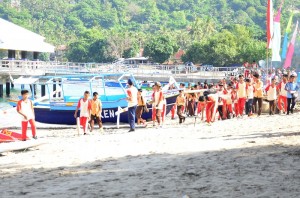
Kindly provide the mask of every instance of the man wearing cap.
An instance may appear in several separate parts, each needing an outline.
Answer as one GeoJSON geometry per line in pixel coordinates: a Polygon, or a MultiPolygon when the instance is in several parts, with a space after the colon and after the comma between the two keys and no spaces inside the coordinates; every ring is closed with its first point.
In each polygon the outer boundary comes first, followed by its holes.
{"type": "Polygon", "coordinates": [[[129,121],[130,128],[129,132],[131,132],[135,131],[135,117],[136,109],[138,101],[138,92],[137,88],[133,86],[133,83],[131,79],[130,80],[129,78],[127,83],[129,87],[126,92],[127,92],[128,110],[128,123],[129,121]]]}
{"type": "Polygon", "coordinates": [[[262,110],[263,94],[263,82],[258,78],[260,77],[258,73],[256,73],[253,75],[254,85],[254,91],[253,108],[253,112],[257,113],[259,117],[261,114],[262,110]],[[256,105],[258,102],[258,110],[256,105]]]}
{"type": "Polygon", "coordinates": [[[285,87],[288,81],[287,78],[288,78],[288,74],[283,74],[283,76],[282,81],[278,84],[277,89],[278,94],[279,92],[278,102],[278,106],[280,113],[283,112],[283,113],[287,112],[287,90],[286,92],[285,87]]]}
{"type": "Polygon", "coordinates": [[[299,87],[297,83],[295,82],[297,74],[293,72],[291,76],[290,77],[289,82],[286,84],[285,89],[287,92],[287,115],[289,115],[289,113],[293,113],[293,110],[295,106],[297,97],[298,97],[298,93],[299,87]]]}
{"type": "Polygon", "coordinates": [[[161,114],[163,109],[163,105],[164,99],[163,93],[161,89],[161,84],[160,82],[156,82],[155,84],[156,90],[154,93],[154,99],[153,106],[155,107],[156,111],[156,118],[158,125],[159,126],[161,127],[162,125],[161,120],[162,122],[161,118],[161,114]]]}

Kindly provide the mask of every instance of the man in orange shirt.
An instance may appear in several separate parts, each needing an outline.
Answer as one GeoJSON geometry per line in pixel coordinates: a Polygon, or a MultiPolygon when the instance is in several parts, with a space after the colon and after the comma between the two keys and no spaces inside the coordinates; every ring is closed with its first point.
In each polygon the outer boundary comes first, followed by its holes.
{"type": "Polygon", "coordinates": [[[254,85],[254,91],[253,108],[253,112],[257,113],[258,116],[260,116],[262,111],[263,93],[263,82],[258,78],[260,77],[258,73],[256,73],[253,75],[254,85]],[[257,102],[258,104],[258,110],[257,107],[257,102]]]}
{"type": "Polygon", "coordinates": [[[94,92],[93,95],[93,99],[91,101],[91,122],[90,120],[91,126],[91,132],[92,132],[94,128],[94,125],[95,119],[99,126],[100,132],[103,132],[103,130],[101,116],[102,108],[102,104],[98,97],[98,93],[96,92],[94,92]]]}

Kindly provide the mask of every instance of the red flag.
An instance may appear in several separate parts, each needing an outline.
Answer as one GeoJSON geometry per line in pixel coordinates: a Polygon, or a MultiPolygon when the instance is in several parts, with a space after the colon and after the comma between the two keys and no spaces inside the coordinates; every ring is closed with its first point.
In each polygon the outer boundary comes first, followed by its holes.
{"type": "Polygon", "coordinates": [[[274,15],[273,6],[273,2],[272,0],[268,0],[267,11],[267,48],[271,49],[271,43],[273,35],[273,24],[274,18],[273,20],[274,15]]]}

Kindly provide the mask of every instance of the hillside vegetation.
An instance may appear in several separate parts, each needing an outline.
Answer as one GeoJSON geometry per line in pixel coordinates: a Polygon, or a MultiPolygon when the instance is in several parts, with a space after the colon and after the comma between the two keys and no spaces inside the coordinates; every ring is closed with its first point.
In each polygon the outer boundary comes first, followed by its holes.
{"type": "MultiPolygon", "coordinates": [[[[195,56],[191,53],[186,55],[184,59],[200,63],[209,62],[213,64],[222,65],[244,61],[246,59],[264,59],[265,36],[266,0],[156,0],[21,0],[21,7],[12,7],[9,0],[3,0],[0,4],[0,17],[6,19],[40,34],[46,37],[47,41],[55,45],[67,45],[69,50],[66,56],[70,61],[88,62],[102,62],[111,61],[117,58],[133,56],[142,48],[146,47],[146,55],[157,55],[159,62],[167,55],[176,52],[179,48],[189,51],[196,51],[202,55],[195,56]],[[220,57],[216,60],[203,54],[204,48],[211,55],[220,53],[220,57]],[[167,54],[160,56],[156,52],[165,51],[167,47],[167,54]],[[163,45],[155,45],[164,41],[163,45]],[[165,49],[153,49],[163,47],[165,49]]],[[[283,6],[282,23],[284,27],[292,10],[300,10],[300,1],[292,0],[283,6]]],[[[280,1],[274,1],[274,8],[278,8],[280,1]]],[[[296,13],[295,20],[300,15],[296,13]]],[[[151,56],[155,61],[157,59],[151,56]]]]}

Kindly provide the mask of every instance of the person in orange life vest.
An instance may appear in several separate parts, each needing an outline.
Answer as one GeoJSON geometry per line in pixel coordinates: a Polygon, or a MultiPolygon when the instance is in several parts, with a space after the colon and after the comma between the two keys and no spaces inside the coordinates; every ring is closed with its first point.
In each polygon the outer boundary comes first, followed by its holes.
{"type": "Polygon", "coordinates": [[[254,88],[253,84],[252,84],[250,79],[247,78],[246,81],[246,92],[247,98],[246,103],[246,107],[245,111],[246,115],[251,116],[252,114],[253,99],[254,97],[254,88]]]}
{"type": "Polygon", "coordinates": [[[179,93],[179,95],[176,100],[177,112],[177,114],[179,118],[179,124],[183,123],[185,120],[185,116],[183,115],[182,106],[186,105],[185,104],[185,96],[182,90],[180,90],[179,93]]]}
{"type": "Polygon", "coordinates": [[[18,101],[17,106],[17,112],[23,117],[22,122],[22,141],[26,141],[26,136],[28,124],[28,122],[30,123],[32,132],[32,137],[35,139],[37,139],[36,133],[35,118],[33,104],[31,100],[29,100],[29,91],[27,90],[23,90],[21,91],[22,99],[18,101]]]}
{"type": "Polygon", "coordinates": [[[214,117],[215,111],[214,112],[215,107],[217,104],[217,98],[218,100],[217,94],[210,94],[205,96],[206,108],[206,121],[209,125],[214,121],[214,117]]]}
{"type": "Polygon", "coordinates": [[[138,102],[138,92],[137,88],[133,85],[133,83],[131,79],[128,79],[127,83],[129,87],[126,91],[127,92],[128,110],[128,121],[130,126],[130,130],[127,132],[131,132],[135,131],[135,124],[136,110],[138,102]]]}
{"type": "Polygon", "coordinates": [[[74,114],[74,117],[77,118],[77,114],[79,109],[80,109],[80,124],[83,128],[84,134],[85,136],[87,131],[86,132],[87,123],[90,118],[91,112],[91,101],[89,99],[90,93],[89,91],[85,91],[84,93],[84,97],[80,99],[79,99],[77,107],[74,114]]]}
{"type": "Polygon", "coordinates": [[[244,81],[244,77],[243,75],[239,75],[239,83],[237,85],[238,104],[239,112],[238,111],[238,116],[243,116],[243,112],[245,107],[246,97],[246,83],[244,81]]]}
{"type": "Polygon", "coordinates": [[[271,81],[271,84],[268,85],[265,89],[265,90],[267,93],[267,97],[269,104],[269,115],[274,115],[275,113],[275,109],[276,107],[275,102],[277,98],[277,93],[276,80],[274,77],[271,81]]]}
{"type": "Polygon", "coordinates": [[[91,132],[93,131],[94,127],[95,119],[96,121],[96,122],[99,126],[100,132],[103,132],[103,130],[101,118],[102,107],[102,103],[98,97],[98,93],[96,92],[94,92],[93,95],[93,99],[91,101],[91,115],[90,120],[91,128],[91,132]]]}
{"type": "Polygon", "coordinates": [[[160,127],[162,126],[161,123],[162,125],[161,115],[163,108],[164,97],[163,93],[161,89],[161,83],[159,82],[157,82],[155,83],[156,91],[154,95],[154,105],[156,109],[156,118],[157,122],[160,127]]]}
{"type": "Polygon", "coordinates": [[[254,91],[253,108],[253,113],[257,113],[259,117],[260,116],[262,111],[263,95],[263,82],[259,79],[260,75],[258,73],[254,73],[253,76],[254,84],[253,82],[254,87],[254,91]],[[257,102],[258,104],[258,110],[257,107],[257,102]]]}
{"type": "MultiPolygon", "coordinates": [[[[156,108],[154,102],[152,104],[152,116],[153,126],[157,125],[155,124],[156,122],[156,108]]],[[[154,84],[152,87],[153,94],[152,92],[152,101],[156,100],[155,99],[156,86],[154,84]]]]}
{"type": "Polygon", "coordinates": [[[285,87],[288,81],[288,74],[283,74],[282,81],[278,84],[277,89],[278,94],[279,92],[278,103],[278,107],[281,114],[283,111],[284,115],[286,111],[287,113],[287,90],[286,92],[285,87]]]}
{"type": "Polygon", "coordinates": [[[237,91],[236,87],[232,86],[231,97],[232,101],[234,105],[235,118],[236,117],[237,117],[239,113],[238,98],[237,91]]]}
{"type": "Polygon", "coordinates": [[[219,118],[223,120],[226,119],[227,112],[226,111],[226,103],[225,94],[228,92],[224,89],[224,85],[223,84],[219,84],[219,90],[217,91],[218,99],[218,107],[217,111],[219,112],[219,118]]]}

